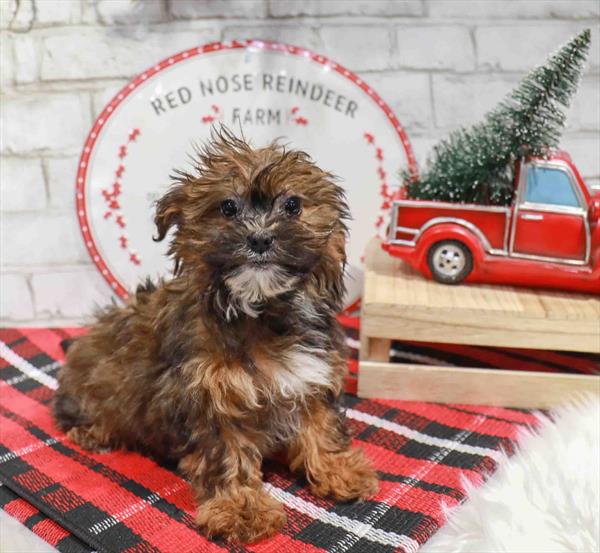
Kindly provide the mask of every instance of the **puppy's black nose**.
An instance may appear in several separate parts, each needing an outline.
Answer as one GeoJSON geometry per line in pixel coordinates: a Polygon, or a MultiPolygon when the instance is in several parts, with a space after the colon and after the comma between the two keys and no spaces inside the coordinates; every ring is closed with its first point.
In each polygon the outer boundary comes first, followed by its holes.
{"type": "Polygon", "coordinates": [[[247,236],[247,243],[250,249],[255,252],[261,254],[269,250],[273,242],[273,237],[270,235],[263,235],[251,234],[247,236]]]}

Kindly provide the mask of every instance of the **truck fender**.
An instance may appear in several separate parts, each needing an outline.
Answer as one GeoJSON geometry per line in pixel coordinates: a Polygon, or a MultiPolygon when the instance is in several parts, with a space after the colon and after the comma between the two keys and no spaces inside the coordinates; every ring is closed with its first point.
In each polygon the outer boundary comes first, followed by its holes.
{"type": "Polygon", "coordinates": [[[429,228],[417,239],[416,250],[417,264],[420,271],[430,275],[429,268],[427,262],[427,253],[432,245],[443,240],[456,240],[465,244],[473,254],[473,272],[477,272],[485,255],[485,249],[479,237],[473,232],[465,226],[455,223],[450,223],[446,222],[433,225],[429,228]]]}

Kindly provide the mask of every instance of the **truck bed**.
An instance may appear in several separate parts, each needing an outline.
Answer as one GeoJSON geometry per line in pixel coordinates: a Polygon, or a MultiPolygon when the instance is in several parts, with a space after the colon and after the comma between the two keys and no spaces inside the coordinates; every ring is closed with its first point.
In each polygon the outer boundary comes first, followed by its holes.
{"type": "Polygon", "coordinates": [[[487,251],[506,251],[511,210],[509,207],[483,206],[472,204],[458,204],[443,202],[412,200],[397,200],[392,204],[389,240],[391,244],[414,245],[422,233],[435,224],[449,222],[460,224],[468,228],[479,237],[487,251]]]}

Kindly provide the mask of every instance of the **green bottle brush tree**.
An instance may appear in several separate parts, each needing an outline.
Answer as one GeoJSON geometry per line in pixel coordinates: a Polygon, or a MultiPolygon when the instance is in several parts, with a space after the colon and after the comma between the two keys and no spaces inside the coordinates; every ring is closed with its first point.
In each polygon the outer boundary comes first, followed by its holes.
{"type": "Polygon", "coordinates": [[[564,111],[569,105],[572,97],[577,89],[590,44],[591,34],[589,28],[578,35],[565,45],[544,64],[530,72],[514,90],[491,111],[487,113],[483,121],[469,128],[461,128],[435,146],[422,176],[418,177],[405,171],[401,176],[406,186],[409,198],[416,199],[492,205],[508,205],[512,202],[515,160],[527,156],[543,156],[548,149],[557,147],[566,118],[564,111]]]}

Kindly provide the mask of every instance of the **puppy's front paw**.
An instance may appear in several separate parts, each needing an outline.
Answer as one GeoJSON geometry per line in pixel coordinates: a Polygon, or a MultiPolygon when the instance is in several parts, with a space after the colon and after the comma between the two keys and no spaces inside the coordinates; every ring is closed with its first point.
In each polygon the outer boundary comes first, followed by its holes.
{"type": "Polygon", "coordinates": [[[209,538],[219,536],[230,542],[251,543],[274,535],[282,528],[286,521],[286,516],[282,505],[261,489],[244,487],[231,490],[228,495],[218,495],[202,502],[197,512],[196,523],[209,538]]]}
{"type": "Polygon", "coordinates": [[[70,429],[67,433],[67,437],[82,448],[88,451],[98,453],[103,453],[110,450],[110,440],[94,427],[88,427],[78,426],[70,429]]]}
{"type": "Polygon", "coordinates": [[[342,501],[356,499],[365,499],[373,495],[378,491],[379,485],[375,471],[360,449],[350,449],[340,453],[322,455],[321,460],[318,466],[313,466],[309,477],[312,492],[316,495],[324,497],[328,496],[342,501]]]}

